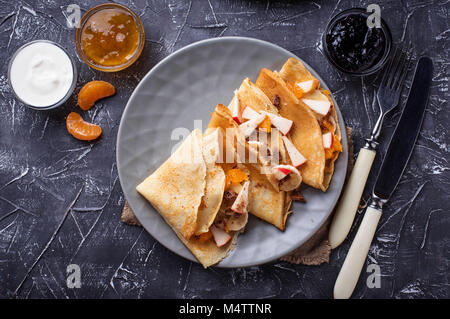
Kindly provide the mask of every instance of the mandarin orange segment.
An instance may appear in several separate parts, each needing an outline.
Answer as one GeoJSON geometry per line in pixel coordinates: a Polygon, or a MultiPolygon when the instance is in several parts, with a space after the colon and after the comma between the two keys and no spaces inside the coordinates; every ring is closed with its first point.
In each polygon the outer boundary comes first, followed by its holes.
{"type": "Polygon", "coordinates": [[[199,242],[205,242],[211,239],[212,237],[213,236],[211,231],[209,229],[208,232],[200,234],[198,237],[199,242]]]}
{"type": "Polygon", "coordinates": [[[271,131],[271,122],[270,118],[266,115],[265,119],[258,125],[259,128],[264,130],[268,133],[272,132],[271,131]]]}
{"type": "Polygon", "coordinates": [[[342,145],[339,138],[336,134],[334,134],[333,147],[334,151],[342,152],[342,149],[343,151],[342,145]]]}
{"type": "Polygon", "coordinates": [[[105,81],[92,81],[85,84],[80,91],[78,95],[78,104],[82,110],[89,110],[95,103],[98,100],[115,94],[116,91],[113,85],[105,81]]]}
{"type": "Polygon", "coordinates": [[[334,133],[333,140],[333,144],[331,148],[327,149],[325,149],[325,158],[326,160],[330,159],[334,157],[335,152],[342,152],[342,145],[340,141],[338,136],[335,134],[334,133]]]}
{"type": "Polygon", "coordinates": [[[228,189],[233,183],[236,184],[240,183],[249,179],[246,173],[240,169],[236,168],[234,169],[230,169],[230,170],[226,172],[226,176],[225,189],[228,189]]]}
{"type": "Polygon", "coordinates": [[[70,134],[76,138],[80,140],[89,141],[97,139],[102,133],[101,127],[95,124],[89,123],[83,120],[79,114],[75,112],[71,112],[68,116],[66,122],[67,129],[70,134]]]}
{"type": "Polygon", "coordinates": [[[228,190],[230,188],[231,184],[231,180],[230,180],[226,178],[225,183],[225,188],[223,189],[228,190]]]}
{"type": "Polygon", "coordinates": [[[290,83],[286,83],[290,91],[298,98],[299,98],[303,97],[304,93],[302,89],[298,86],[294,84],[290,83]]]}

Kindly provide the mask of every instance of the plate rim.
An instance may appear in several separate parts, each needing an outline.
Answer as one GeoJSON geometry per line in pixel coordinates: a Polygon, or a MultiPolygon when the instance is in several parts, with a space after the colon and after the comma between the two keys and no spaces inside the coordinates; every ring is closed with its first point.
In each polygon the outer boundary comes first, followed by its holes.
{"type": "MultiPolygon", "coordinates": [[[[119,143],[120,137],[123,133],[123,122],[126,115],[131,109],[130,102],[134,97],[144,81],[160,68],[182,53],[200,45],[205,45],[215,42],[238,41],[245,41],[273,47],[275,49],[282,51],[287,55],[296,58],[302,62],[308,70],[313,72],[325,89],[329,89],[329,87],[319,74],[307,63],[302,59],[288,50],[276,44],[267,41],[249,37],[237,36],[228,36],[224,37],[212,38],[197,41],[189,44],[173,52],[164,58],[151,68],[138,83],[129,98],[123,111],[119,125],[116,142],[116,163],[118,172],[119,180],[125,199],[133,212],[133,203],[129,200],[122,184],[122,181],[119,156],[120,150],[119,143]]],[[[343,142],[343,151],[337,161],[345,160],[343,164],[345,173],[344,178],[338,182],[337,189],[338,195],[333,200],[328,213],[324,215],[322,219],[318,221],[317,226],[312,229],[311,235],[300,242],[297,247],[282,252],[271,256],[258,262],[239,265],[222,265],[221,261],[211,267],[234,269],[232,268],[238,268],[258,266],[277,260],[281,257],[289,254],[302,245],[312,237],[325,222],[329,217],[334,209],[338,200],[341,196],[346,174],[348,169],[348,144],[345,123],[341,111],[332,94],[331,96],[338,115],[338,121],[341,131],[341,139],[343,142]]],[[[147,229],[143,223],[142,226],[152,237],[156,241],[164,247],[175,254],[192,262],[200,263],[192,254],[188,249],[192,256],[186,257],[180,254],[176,251],[168,247],[154,237],[147,229]]],[[[140,221],[138,216],[135,214],[136,218],[140,221]]]]}

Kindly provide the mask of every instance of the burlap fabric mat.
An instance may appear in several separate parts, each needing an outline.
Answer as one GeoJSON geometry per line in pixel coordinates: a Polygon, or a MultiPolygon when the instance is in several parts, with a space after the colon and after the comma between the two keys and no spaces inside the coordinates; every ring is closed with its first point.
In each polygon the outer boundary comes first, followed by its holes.
{"type": "MultiPolygon", "coordinates": [[[[313,265],[319,265],[323,263],[328,263],[331,250],[328,240],[328,234],[329,228],[334,212],[333,212],[319,230],[306,242],[301,246],[286,256],[279,258],[281,260],[296,264],[313,265]]],[[[131,210],[127,202],[125,203],[121,217],[121,221],[129,225],[142,227],[142,226],[131,210]]],[[[352,135],[352,129],[348,126],[346,130],[348,142],[348,163],[347,178],[349,175],[353,167],[354,161],[353,157],[354,153],[352,135]]]]}

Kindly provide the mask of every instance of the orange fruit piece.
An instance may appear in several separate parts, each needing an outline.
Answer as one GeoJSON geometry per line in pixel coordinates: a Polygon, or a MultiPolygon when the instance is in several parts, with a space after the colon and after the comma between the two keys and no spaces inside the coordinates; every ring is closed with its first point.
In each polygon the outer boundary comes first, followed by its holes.
{"type": "Polygon", "coordinates": [[[272,132],[271,131],[271,122],[270,118],[266,115],[265,119],[258,125],[258,127],[264,130],[268,133],[272,132]]]}
{"type": "Polygon", "coordinates": [[[231,169],[228,171],[226,173],[225,189],[228,189],[233,183],[236,184],[240,183],[243,181],[249,180],[248,179],[248,177],[246,173],[240,169],[236,168],[235,169],[231,169]]]}
{"type": "Polygon", "coordinates": [[[304,93],[302,89],[298,86],[294,84],[288,83],[286,83],[290,91],[299,99],[303,97],[304,93]]]}
{"type": "Polygon", "coordinates": [[[113,95],[116,93],[115,87],[111,84],[105,81],[92,81],[85,84],[80,91],[78,95],[78,104],[82,110],[88,110],[94,105],[97,100],[113,95]]]}
{"type": "Polygon", "coordinates": [[[71,112],[68,116],[66,122],[67,129],[70,134],[76,138],[80,140],[89,141],[96,139],[103,133],[101,127],[95,124],[89,123],[83,120],[79,114],[75,112],[71,112]]]}
{"type": "Polygon", "coordinates": [[[342,145],[340,142],[339,137],[335,134],[334,133],[333,140],[333,144],[331,148],[327,149],[325,149],[325,156],[326,160],[330,159],[334,157],[335,152],[342,152],[342,145]]]}
{"type": "Polygon", "coordinates": [[[211,231],[209,229],[208,232],[200,234],[198,237],[199,242],[205,242],[212,238],[213,236],[211,231]]]}

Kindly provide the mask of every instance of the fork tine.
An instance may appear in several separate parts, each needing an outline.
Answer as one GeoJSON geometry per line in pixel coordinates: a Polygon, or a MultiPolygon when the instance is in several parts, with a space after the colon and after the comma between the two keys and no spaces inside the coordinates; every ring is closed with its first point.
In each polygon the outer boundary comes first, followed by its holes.
{"type": "Polygon", "coordinates": [[[384,69],[384,74],[382,79],[380,83],[380,86],[386,86],[388,77],[391,72],[391,68],[393,64],[393,62],[396,56],[399,49],[397,48],[396,48],[385,70],[384,69]]]}
{"type": "Polygon", "coordinates": [[[392,88],[393,87],[393,83],[398,75],[398,71],[403,54],[403,50],[399,48],[398,53],[399,54],[396,54],[395,58],[393,61],[394,64],[389,75],[386,85],[388,88],[392,88]]]}
{"type": "Polygon", "coordinates": [[[403,60],[402,62],[404,63],[399,63],[398,71],[396,75],[396,77],[393,81],[392,85],[392,89],[396,90],[402,86],[404,79],[409,68],[409,64],[412,46],[411,42],[409,42],[404,44],[403,60]]]}
{"type": "Polygon", "coordinates": [[[394,73],[392,77],[392,82],[390,83],[390,87],[394,90],[396,86],[400,77],[401,77],[403,68],[406,63],[406,58],[407,60],[406,53],[404,52],[402,52],[400,56],[394,73]]]}
{"type": "Polygon", "coordinates": [[[395,84],[394,89],[397,90],[402,88],[400,87],[402,87],[410,66],[411,58],[410,54],[406,54],[406,56],[404,64],[400,72],[401,72],[398,80],[395,84]]]}

